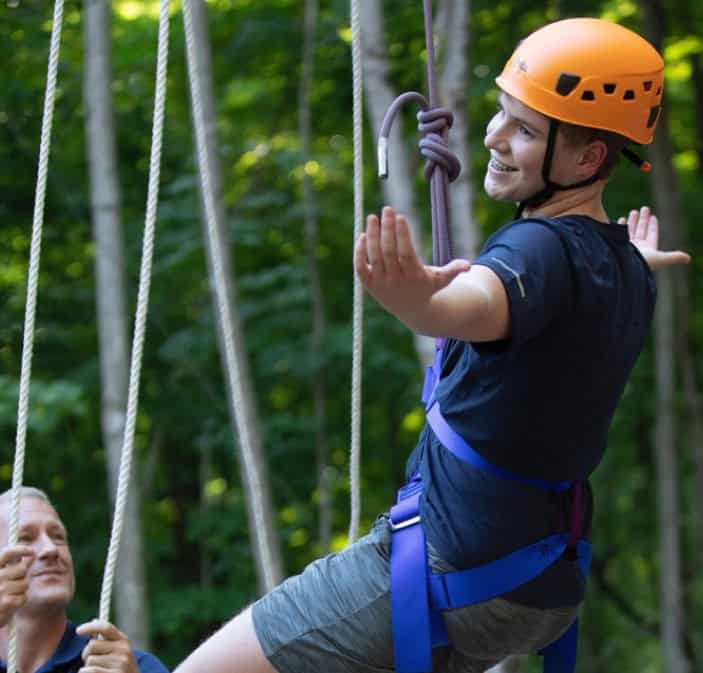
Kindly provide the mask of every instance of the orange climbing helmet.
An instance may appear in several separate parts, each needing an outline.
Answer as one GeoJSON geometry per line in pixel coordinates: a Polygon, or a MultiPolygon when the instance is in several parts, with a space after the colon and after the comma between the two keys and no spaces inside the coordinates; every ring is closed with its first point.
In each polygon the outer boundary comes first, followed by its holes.
{"type": "Polygon", "coordinates": [[[660,113],[663,88],[663,59],[650,43],[627,28],[604,20],[589,18],[575,18],[554,22],[535,31],[519,44],[496,82],[501,89],[526,105],[551,118],[568,123],[617,133],[639,144],[651,144],[660,113]]]}

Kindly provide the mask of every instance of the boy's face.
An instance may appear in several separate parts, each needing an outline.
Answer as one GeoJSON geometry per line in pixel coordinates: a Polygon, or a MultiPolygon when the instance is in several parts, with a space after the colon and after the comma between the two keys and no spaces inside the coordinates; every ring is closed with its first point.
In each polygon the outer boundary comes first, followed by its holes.
{"type": "MultiPolygon", "coordinates": [[[[550,119],[502,91],[497,111],[487,126],[484,144],[491,151],[484,182],[486,193],[495,200],[519,202],[526,200],[544,187],[542,172],[550,124],[550,119]]],[[[558,132],[549,179],[559,184],[572,184],[578,180],[576,173],[579,149],[567,146],[562,135],[558,132]]]]}

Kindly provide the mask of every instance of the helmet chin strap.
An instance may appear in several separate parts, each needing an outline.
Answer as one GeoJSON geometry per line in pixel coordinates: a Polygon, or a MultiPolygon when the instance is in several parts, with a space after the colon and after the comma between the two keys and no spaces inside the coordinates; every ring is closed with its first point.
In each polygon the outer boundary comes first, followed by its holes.
{"type": "Polygon", "coordinates": [[[545,186],[540,190],[518,204],[515,219],[521,218],[526,207],[534,208],[543,204],[558,191],[563,191],[590,185],[597,181],[599,177],[599,170],[589,178],[570,185],[561,185],[550,180],[550,175],[551,169],[559,125],[559,121],[552,118],[550,124],[547,140],[547,144],[542,169],[542,176],[545,186]]]}

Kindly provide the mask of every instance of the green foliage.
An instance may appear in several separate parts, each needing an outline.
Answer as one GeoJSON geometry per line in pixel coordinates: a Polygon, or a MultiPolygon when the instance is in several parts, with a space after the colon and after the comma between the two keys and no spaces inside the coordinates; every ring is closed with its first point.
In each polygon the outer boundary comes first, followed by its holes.
{"type": "MultiPolygon", "coordinates": [[[[321,2],[313,91],[313,174],[320,228],[318,256],[328,325],[321,350],[311,351],[311,314],[302,224],[301,187],[304,168],[297,117],[303,3],[295,0],[210,0],[209,11],[217,103],[219,147],[241,315],[256,389],[287,571],[296,573],[319,552],[314,437],[318,425],[312,401],[312,372],[325,372],[336,537],[343,540],[348,522],[348,463],[351,343],[352,226],[351,64],[346,40],[348,2],[321,2]]],[[[202,638],[257,595],[247,523],[217,345],[203,246],[180,13],[174,6],[161,198],[137,440],[138,462],[145,487],[143,513],[154,649],[168,664],[176,664],[202,638]],[[199,473],[207,467],[207,499],[201,502],[199,473]]],[[[80,581],[72,617],[82,619],[94,615],[111,519],[99,419],[100,388],[94,301],[93,260],[84,153],[80,3],[68,2],[48,194],[30,416],[26,481],[47,489],[67,519],[80,581]]],[[[614,422],[610,451],[596,475],[596,568],[584,619],[582,671],[618,670],[623,673],[658,670],[657,536],[651,435],[653,423],[653,355],[648,351],[640,362],[614,422]]],[[[5,75],[0,100],[0,428],[3,441],[0,476],[10,481],[21,346],[26,274],[51,4],[22,0],[0,4],[0,57],[5,75]]],[[[364,526],[390,504],[422,417],[417,395],[421,377],[410,334],[370,301],[365,316],[363,460],[364,526]]],[[[157,25],[150,3],[113,2],[113,84],[129,280],[130,312],[134,309],[144,219],[157,25]]],[[[487,234],[512,216],[512,208],[490,203],[479,190],[486,159],[482,130],[495,105],[494,79],[517,39],[560,12],[560,3],[492,2],[472,2],[471,76],[467,92],[477,216],[487,234]]],[[[695,90],[685,65],[699,50],[703,11],[669,0],[670,30],[669,115],[693,252],[703,250],[703,230],[694,216],[703,208],[695,90]]],[[[393,82],[401,89],[423,89],[424,51],[421,2],[384,1],[393,82]]],[[[608,194],[607,208],[614,217],[651,200],[647,179],[623,166],[608,194]]],[[[635,5],[618,0],[581,0],[568,6],[568,15],[612,13],[635,28],[641,22],[635,5]]],[[[692,456],[682,466],[688,566],[694,569],[692,456]]],[[[693,633],[703,633],[703,581],[692,569],[687,586],[693,633]]],[[[366,198],[370,210],[380,203],[368,136],[366,198]]],[[[689,318],[694,352],[703,344],[703,309],[695,304],[689,318]]],[[[692,262],[691,297],[703,295],[703,260],[692,262]]],[[[409,124],[407,143],[417,142],[409,124]]],[[[418,201],[428,204],[424,184],[418,201]]]]}

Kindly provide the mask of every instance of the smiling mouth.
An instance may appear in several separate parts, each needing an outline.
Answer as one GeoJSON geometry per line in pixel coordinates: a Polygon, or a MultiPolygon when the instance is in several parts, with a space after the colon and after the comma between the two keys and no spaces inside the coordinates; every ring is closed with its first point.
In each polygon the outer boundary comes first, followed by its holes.
{"type": "Polygon", "coordinates": [[[491,157],[489,164],[491,168],[495,171],[500,172],[514,172],[519,170],[515,168],[507,165],[503,163],[494,157],[491,157]]]}
{"type": "Polygon", "coordinates": [[[64,573],[58,570],[52,570],[50,571],[43,571],[33,576],[36,577],[51,577],[62,576],[65,574],[64,573]]]}

